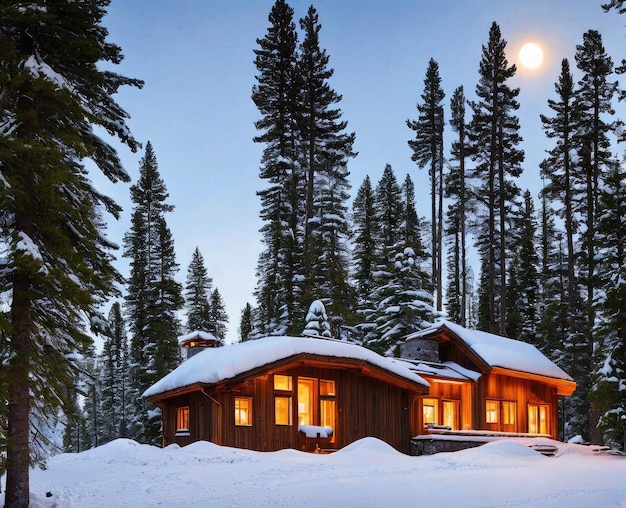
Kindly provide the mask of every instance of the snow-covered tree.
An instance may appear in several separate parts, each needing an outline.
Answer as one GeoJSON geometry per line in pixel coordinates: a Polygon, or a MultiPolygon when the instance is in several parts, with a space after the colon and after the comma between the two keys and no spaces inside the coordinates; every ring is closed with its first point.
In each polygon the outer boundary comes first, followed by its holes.
{"type": "Polygon", "coordinates": [[[319,300],[314,300],[310,306],[306,318],[306,324],[302,334],[303,336],[314,337],[324,337],[331,338],[331,332],[324,304],[319,300]]]}
{"type": "Polygon", "coordinates": [[[212,280],[208,275],[204,262],[204,259],[197,246],[192,255],[192,258],[188,267],[185,291],[185,297],[187,320],[186,328],[188,332],[199,330],[209,331],[211,325],[211,314],[210,299],[212,291],[212,280]]]}
{"type": "Polygon", "coordinates": [[[450,200],[447,212],[445,230],[449,245],[447,265],[448,271],[448,281],[446,295],[446,309],[450,320],[463,326],[467,324],[468,301],[470,292],[468,280],[467,245],[467,225],[470,208],[469,200],[470,196],[466,182],[466,161],[468,153],[467,127],[465,117],[465,106],[466,102],[463,87],[459,86],[454,92],[451,101],[451,116],[450,125],[458,137],[452,142],[450,167],[445,179],[445,189],[444,196],[450,200]]]}
{"type": "Polygon", "coordinates": [[[217,287],[211,292],[210,299],[210,317],[207,331],[211,333],[221,340],[223,344],[226,335],[228,324],[228,317],[223,299],[217,287]]]}
{"type": "Polygon", "coordinates": [[[131,229],[124,237],[124,255],[130,259],[131,272],[127,288],[126,305],[127,321],[130,340],[131,381],[134,418],[129,423],[129,436],[142,442],[159,443],[160,413],[143,399],[142,394],[147,388],[178,365],[181,361],[177,338],[181,334],[177,311],[183,307],[182,285],[174,279],[178,271],[172,236],[165,219],[165,214],[173,210],[173,206],[165,202],[169,195],[159,172],[156,157],[149,141],[144,156],[140,162],[140,173],[138,181],[131,188],[131,198],[135,206],[131,218],[131,229]]]}
{"type": "Polygon", "coordinates": [[[114,149],[92,127],[97,126],[135,150],[137,145],[126,124],[128,114],[111,98],[122,85],[141,86],[140,82],[103,69],[122,60],[121,48],[105,40],[109,32],[101,25],[109,0],[95,0],[88,2],[54,2],[35,0],[27,2],[3,2],[0,6],[0,82],[2,101],[0,112],[0,201],[2,205],[3,265],[1,287],[9,297],[9,319],[0,323],[7,325],[1,332],[10,336],[8,361],[2,366],[7,372],[8,423],[7,444],[7,479],[5,507],[27,507],[29,500],[29,467],[39,459],[33,454],[30,415],[56,414],[56,407],[67,405],[64,395],[75,380],[78,354],[86,350],[91,341],[86,329],[85,316],[94,317],[107,299],[116,293],[116,284],[122,280],[112,264],[112,243],[106,239],[103,212],[119,216],[120,207],[92,185],[82,161],[89,158],[110,182],[129,180],[114,149]]]}
{"type": "Polygon", "coordinates": [[[252,339],[253,323],[254,318],[253,315],[253,309],[251,305],[247,302],[241,312],[240,321],[239,332],[240,340],[243,342],[252,339]]]}
{"type": "Polygon", "coordinates": [[[481,267],[479,311],[482,315],[478,325],[487,332],[506,335],[506,309],[507,269],[510,244],[508,219],[519,191],[514,179],[521,175],[524,152],[517,147],[522,140],[519,134],[519,122],[514,113],[519,107],[517,99],[519,88],[510,88],[507,83],[516,73],[516,65],[508,65],[505,49],[507,42],[502,39],[500,28],[494,21],[489,32],[489,41],[483,48],[479,69],[480,78],[476,88],[477,101],[469,101],[474,115],[468,127],[468,134],[472,149],[472,159],[475,163],[471,176],[475,185],[475,196],[478,201],[477,216],[475,222],[481,267]]]}
{"type": "Polygon", "coordinates": [[[407,126],[416,132],[416,138],[407,142],[413,151],[412,159],[421,168],[428,166],[431,185],[431,214],[432,248],[431,257],[433,284],[436,289],[436,310],[442,310],[442,259],[443,247],[442,243],[443,233],[443,179],[444,157],[443,153],[444,109],[442,102],[445,97],[441,84],[438,62],[430,58],[424,81],[424,88],[421,98],[423,102],[416,105],[420,115],[416,121],[407,120],[407,126]]]}
{"type": "Polygon", "coordinates": [[[602,431],[605,444],[624,450],[626,443],[626,242],[626,172],[620,164],[614,163],[608,173],[599,201],[598,243],[601,247],[599,254],[598,275],[600,282],[600,295],[596,300],[597,315],[595,335],[598,338],[594,355],[594,368],[593,383],[589,396],[601,412],[598,428],[602,431]]]}

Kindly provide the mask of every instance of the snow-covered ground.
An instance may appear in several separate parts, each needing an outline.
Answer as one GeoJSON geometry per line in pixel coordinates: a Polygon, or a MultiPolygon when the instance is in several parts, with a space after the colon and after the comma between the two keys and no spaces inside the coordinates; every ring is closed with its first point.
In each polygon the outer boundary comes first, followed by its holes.
{"type": "MultiPolygon", "coordinates": [[[[77,454],[62,454],[50,459],[47,471],[34,470],[31,475],[32,507],[172,507],[369,507],[394,508],[423,506],[444,507],[515,507],[626,508],[626,457],[596,453],[587,446],[559,443],[559,451],[555,457],[546,457],[517,442],[495,442],[470,450],[419,457],[402,455],[379,440],[367,437],[331,455],[308,454],[292,450],[264,453],[225,447],[206,442],[199,442],[183,448],[173,446],[163,449],[120,439],[98,448],[77,454]]],[[[1,493],[0,506],[5,501],[1,493]]]]}

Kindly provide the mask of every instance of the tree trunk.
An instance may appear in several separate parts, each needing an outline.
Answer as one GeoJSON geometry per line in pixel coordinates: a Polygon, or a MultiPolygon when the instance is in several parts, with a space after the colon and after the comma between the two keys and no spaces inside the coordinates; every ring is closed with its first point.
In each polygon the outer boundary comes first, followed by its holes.
{"type": "Polygon", "coordinates": [[[30,338],[31,322],[30,311],[31,305],[29,293],[30,287],[30,279],[28,274],[18,272],[13,276],[13,299],[11,313],[12,323],[14,332],[11,341],[13,355],[8,368],[8,418],[7,451],[7,475],[5,501],[5,508],[20,508],[27,507],[29,503],[29,467],[30,463],[29,442],[30,431],[29,420],[29,367],[32,347],[30,338]]]}

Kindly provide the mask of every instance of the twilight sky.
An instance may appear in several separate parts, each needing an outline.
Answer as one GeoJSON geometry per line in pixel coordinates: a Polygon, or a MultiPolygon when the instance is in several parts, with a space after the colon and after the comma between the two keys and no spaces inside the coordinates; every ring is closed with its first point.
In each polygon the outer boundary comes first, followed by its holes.
{"type": "MultiPolygon", "coordinates": [[[[255,269],[261,248],[258,191],[265,185],[258,176],[262,146],[251,141],[256,132],[253,124],[260,116],[250,97],[256,71],[253,61],[257,38],[265,37],[272,0],[112,0],[104,25],[109,29],[109,40],[121,46],[126,59],[114,71],[146,81],[143,90],[124,88],[115,98],[132,115],[128,125],[141,142],[151,141],[175,211],[166,217],[176,243],[180,282],[184,283],[191,254],[198,245],[210,276],[224,298],[230,319],[227,341],[236,341],[241,310],[247,301],[254,305],[255,269]]],[[[604,14],[600,0],[385,0],[319,0],[314,3],[321,25],[320,46],[326,49],[335,73],[329,84],[343,97],[340,106],[350,132],[356,132],[355,150],[360,154],[349,163],[353,195],[367,174],[376,185],[387,162],[391,164],[400,182],[409,172],[416,184],[418,213],[430,220],[428,174],[413,163],[407,142],[414,133],[406,127],[406,119],[415,119],[428,61],[432,57],[438,62],[445,98],[446,124],[450,119],[449,100],[455,87],[463,84],[467,98],[473,100],[482,48],[492,22],[496,20],[507,43],[508,62],[518,64],[518,73],[508,84],[521,88],[519,116],[526,158],[518,184],[536,197],[540,187],[538,164],[551,144],[544,136],[538,114],[551,114],[546,101],[553,97],[562,58],[568,58],[576,81],[580,77],[574,61],[575,49],[588,29],[599,30],[608,53],[618,64],[626,55],[626,18],[615,11],[604,14]],[[544,63],[533,71],[521,68],[517,56],[523,42],[536,41],[544,50],[544,63]]],[[[119,244],[130,225],[131,204],[128,184],[109,185],[94,174],[94,183],[125,208],[120,221],[109,220],[108,237],[119,244]]],[[[118,150],[134,184],[143,152],[133,154],[123,145],[118,150]]],[[[305,15],[311,1],[289,0],[296,22],[305,15]]],[[[120,271],[128,276],[127,261],[118,253],[120,271]]],[[[617,105],[617,116],[626,119],[626,105],[617,105]]],[[[447,128],[445,142],[448,147],[453,135],[447,128]]]]}

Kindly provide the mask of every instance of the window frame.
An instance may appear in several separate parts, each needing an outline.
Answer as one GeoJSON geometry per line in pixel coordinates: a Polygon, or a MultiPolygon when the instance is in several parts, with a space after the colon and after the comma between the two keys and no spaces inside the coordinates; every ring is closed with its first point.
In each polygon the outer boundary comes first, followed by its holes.
{"type": "Polygon", "coordinates": [[[176,427],[175,436],[186,436],[190,435],[190,409],[189,405],[176,407],[176,427]]]}
{"type": "Polygon", "coordinates": [[[234,423],[236,427],[253,427],[253,398],[250,396],[238,396],[240,395],[234,397],[233,401],[234,417],[234,423]],[[245,421],[248,423],[242,423],[241,415],[244,411],[246,415],[245,421]],[[245,402],[247,407],[243,408],[241,406],[241,402],[245,402]],[[238,402],[240,406],[238,409],[238,402]]]}

